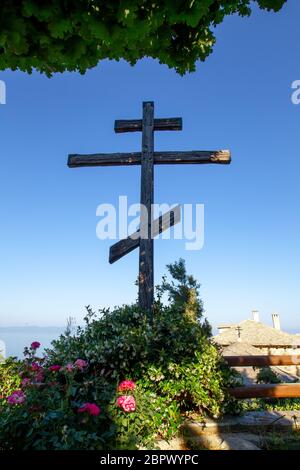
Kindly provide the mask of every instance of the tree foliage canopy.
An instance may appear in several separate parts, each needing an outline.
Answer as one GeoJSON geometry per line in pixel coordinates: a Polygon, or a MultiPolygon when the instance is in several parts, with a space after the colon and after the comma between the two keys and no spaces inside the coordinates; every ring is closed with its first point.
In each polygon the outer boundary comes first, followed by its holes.
{"type": "Polygon", "coordinates": [[[83,73],[89,68],[94,67],[101,59],[124,59],[131,64],[144,57],[152,57],[174,69],[181,74],[195,70],[195,62],[199,59],[203,61],[212,51],[215,40],[213,30],[215,26],[221,23],[226,15],[237,14],[244,16],[250,16],[254,1],[261,9],[279,11],[287,0],[209,0],[115,0],[111,1],[99,0],[46,0],[42,2],[35,0],[2,0],[0,4],[0,69],[19,69],[30,73],[33,68],[50,76],[53,72],[76,71],[83,73]]]}

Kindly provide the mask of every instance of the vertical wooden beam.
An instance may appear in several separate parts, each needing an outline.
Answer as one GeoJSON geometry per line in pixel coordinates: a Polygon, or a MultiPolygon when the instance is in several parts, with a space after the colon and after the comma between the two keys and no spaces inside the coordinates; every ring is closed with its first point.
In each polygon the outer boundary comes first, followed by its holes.
{"type": "Polygon", "coordinates": [[[139,261],[139,304],[141,308],[147,310],[152,322],[152,316],[154,296],[153,252],[153,240],[151,236],[152,208],[154,197],[154,186],[153,182],[154,174],[153,156],[154,148],[154,102],[143,102],[142,139],[141,176],[141,213],[140,230],[141,236],[140,240],[139,261]]]}

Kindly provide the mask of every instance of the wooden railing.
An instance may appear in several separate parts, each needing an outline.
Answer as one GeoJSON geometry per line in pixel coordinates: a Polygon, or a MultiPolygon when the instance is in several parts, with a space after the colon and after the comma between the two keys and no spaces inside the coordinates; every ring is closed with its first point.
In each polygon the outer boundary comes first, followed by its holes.
{"type": "MultiPolygon", "coordinates": [[[[229,389],[229,393],[237,399],[254,398],[300,398],[300,383],[284,383],[280,384],[255,384],[250,386],[238,387],[229,389]]],[[[286,366],[296,365],[300,364],[300,355],[272,355],[266,356],[261,355],[259,356],[224,356],[225,359],[231,367],[247,367],[286,366]]]]}

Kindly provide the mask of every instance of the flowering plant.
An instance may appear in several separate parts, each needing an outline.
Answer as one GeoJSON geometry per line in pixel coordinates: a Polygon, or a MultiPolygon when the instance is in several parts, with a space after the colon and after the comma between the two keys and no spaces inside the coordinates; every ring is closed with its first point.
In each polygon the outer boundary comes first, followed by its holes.
{"type": "Polygon", "coordinates": [[[128,412],[132,412],[136,410],[136,404],[135,399],[133,396],[129,395],[123,395],[118,397],[117,402],[118,407],[122,409],[123,411],[128,412]]]}
{"type": "Polygon", "coordinates": [[[49,372],[50,371],[57,372],[63,367],[60,365],[55,365],[57,364],[53,365],[52,365],[48,367],[49,372]]]}
{"type": "Polygon", "coordinates": [[[32,343],[31,347],[24,350],[25,357],[23,361],[15,361],[18,377],[15,388],[4,396],[5,400],[0,415],[0,449],[38,449],[42,450],[57,449],[103,449],[105,440],[100,437],[106,433],[109,437],[109,429],[112,424],[110,418],[106,416],[105,408],[114,391],[111,386],[111,395],[103,400],[103,407],[95,403],[95,394],[100,397],[99,390],[103,388],[103,379],[94,378],[92,382],[88,374],[88,361],[79,358],[73,362],[67,361],[61,365],[50,363],[46,357],[37,357],[35,352],[38,348],[32,343]],[[14,439],[14,435],[18,435],[18,439],[14,439]]]}
{"type": "Polygon", "coordinates": [[[130,391],[134,390],[136,386],[134,382],[130,380],[124,380],[119,384],[118,389],[118,391],[130,391]]]}
{"type": "Polygon", "coordinates": [[[22,404],[25,402],[26,398],[26,396],[22,390],[17,390],[7,397],[7,402],[11,405],[22,404]]]}
{"type": "Polygon", "coordinates": [[[88,362],[84,360],[80,359],[78,359],[74,362],[74,366],[78,368],[78,369],[82,371],[83,370],[88,366],[88,362]]]}
{"type": "Polygon", "coordinates": [[[98,319],[88,306],[85,328],[78,327],[77,334],[72,336],[68,331],[52,344],[45,358],[37,357],[37,348],[25,348],[25,359],[21,361],[11,359],[0,365],[0,449],[7,450],[37,449],[41,450],[64,449],[134,449],[151,445],[158,437],[168,439],[177,434],[184,415],[196,412],[216,417],[230,404],[233,408],[227,389],[236,384],[232,372],[223,360],[217,348],[209,339],[210,329],[203,317],[203,307],[198,295],[198,285],[192,276],[186,274],[184,264],[180,262],[169,267],[174,280],[170,283],[164,281],[154,306],[155,312],[151,326],[146,312],[140,310],[137,304],[118,307],[111,311],[105,308],[98,319]],[[164,293],[168,294],[169,304],[163,306],[161,299],[164,293]]]}
{"type": "Polygon", "coordinates": [[[96,404],[92,403],[85,403],[84,405],[77,409],[78,413],[83,413],[87,412],[89,415],[93,416],[97,416],[100,414],[101,410],[96,404]]]}

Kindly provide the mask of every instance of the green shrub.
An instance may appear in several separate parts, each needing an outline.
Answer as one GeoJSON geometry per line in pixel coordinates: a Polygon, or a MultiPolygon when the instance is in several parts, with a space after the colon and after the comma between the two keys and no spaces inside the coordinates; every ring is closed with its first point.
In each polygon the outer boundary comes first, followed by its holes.
{"type": "Polygon", "coordinates": [[[241,400],[241,408],[243,412],[254,411],[264,411],[262,410],[271,411],[296,411],[300,410],[300,398],[267,398],[265,399],[261,399],[241,400]]]}
{"type": "Polygon", "coordinates": [[[271,384],[275,384],[282,383],[280,376],[269,367],[265,367],[261,368],[257,376],[257,383],[271,384]]]}
{"type": "MultiPolygon", "coordinates": [[[[38,450],[67,449],[104,449],[106,440],[113,434],[112,422],[106,418],[107,396],[111,391],[105,381],[106,393],[102,393],[101,386],[101,379],[93,380],[93,391],[90,385],[88,370],[82,372],[78,369],[69,370],[51,371],[45,366],[45,360],[35,357],[30,360],[25,359],[18,371],[23,379],[28,380],[28,384],[22,385],[17,392],[17,399],[21,398],[24,402],[3,405],[0,415],[0,449],[5,450],[19,450],[34,449],[38,450]],[[87,413],[78,413],[79,408],[86,402],[95,402],[101,393],[101,412],[98,416],[91,416],[87,413]],[[33,371],[33,366],[39,368],[33,371]]],[[[12,394],[8,399],[12,398],[16,394],[12,394]]]]}
{"type": "Polygon", "coordinates": [[[184,417],[193,412],[214,416],[218,416],[234,403],[225,390],[236,382],[236,377],[223,360],[217,348],[210,340],[210,328],[203,316],[203,306],[199,296],[199,286],[192,276],[186,274],[184,262],[180,261],[168,267],[173,279],[168,283],[166,277],[157,289],[158,296],[154,308],[153,322],[136,304],[102,310],[98,317],[88,306],[84,327],[79,327],[75,335],[68,329],[53,345],[45,358],[37,358],[35,349],[25,349],[25,359],[17,367],[22,380],[22,393],[26,395],[23,404],[5,404],[0,415],[0,441],[4,449],[132,449],[140,446],[152,446],[156,437],[169,438],[176,434],[184,417]],[[78,412],[86,403],[101,407],[100,415],[91,415],[87,412],[78,412]],[[135,382],[134,390],[117,391],[119,383],[129,379],[135,382]],[[129,401],[134,409],[125,411],[118,400],[129,401]],[[59,371],[48,370],[53,365],[63,366],[59,371]],[[84,361],[85,366],[82,370],[75,365],[84,361]],[[162,300],[166,294],[168,299],[167,305],[162,300]]]}
{"type": "Polygon", "coordinates": [[[20,362],[15,358],[10,357],[2,362],[0,362],[0,405],[6,401],[6,397],[12,393],[12,392],[20,387],[21,380],[19,374],[19,368],[20,362]]]}

